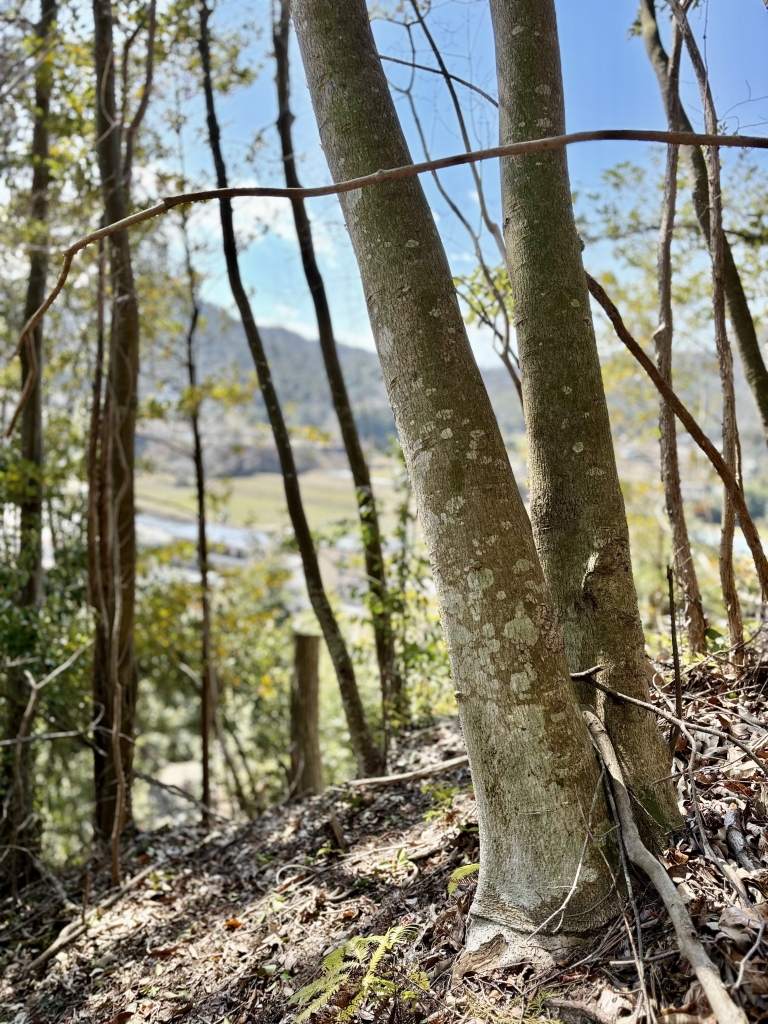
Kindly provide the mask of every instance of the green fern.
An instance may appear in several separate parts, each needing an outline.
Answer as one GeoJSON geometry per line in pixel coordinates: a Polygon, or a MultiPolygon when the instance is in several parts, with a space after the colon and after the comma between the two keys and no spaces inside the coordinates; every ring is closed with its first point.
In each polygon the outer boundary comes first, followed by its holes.
{"type": "Polygon", "coordinates": [[[479,870],[479,863],[471,863],[458,867],[450,876],[447,891],[449,896],[453,895],[457,890],[460,883],[463,879],[479,870]]]}
{"type": "MultiPolygon", "coordinates": [[[[370,997],[380,1001],[394,996],[397,991],[394,981],[378,971],[383,958],[399,944],[414,941],[420,929],[415,925],[400,925],[392,927],[385,935],[354,936],[341,946],[332,951],[324,958],[321,977],[300,989],[292,996],[290,1002],[301,1007],[301,1011],[294,1024],[300,1024],[329,1003],[344,987],[352,998],[338,1016],[338,1021],[349,1021],[370,997]],[[360,976],[360,967],[366,968],[364,974],[360,976]]],[[[417,972],[409,978],[423,990],[429,986],[426,977],[417,972]]],[[[409,998],[417,998],[416,992],[410,991],[404,994],[409,998]]]]}

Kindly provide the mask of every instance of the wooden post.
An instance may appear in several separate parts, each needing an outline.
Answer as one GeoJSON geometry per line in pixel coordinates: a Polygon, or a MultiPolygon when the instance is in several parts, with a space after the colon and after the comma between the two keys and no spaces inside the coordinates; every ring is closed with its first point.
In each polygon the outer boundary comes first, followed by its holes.
{"type": "Polygon", "coordinates": [[[320,636],[294,634],[294,669],[291,688],[290,717],[291,760],[290,773],[290,793],[292,797],[321,793],[324,788],[319,740],[319,726],[318,703],[319,677],[318,671],[320,636]]]}

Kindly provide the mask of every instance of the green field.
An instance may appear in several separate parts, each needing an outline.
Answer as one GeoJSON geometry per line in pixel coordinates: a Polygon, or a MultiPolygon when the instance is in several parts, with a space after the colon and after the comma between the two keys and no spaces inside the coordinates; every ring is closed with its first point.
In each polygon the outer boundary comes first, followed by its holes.
{"type": "MultiPolygon", "coordinates": [[[[218,480],[211,481],[211,492],[219,495],[225,487],[231,490],[230,498],[220,507],[214,510],[213,518],[235,525],[265,528],[281,528],[289,523],[282,478],[279,473],[260,473],[249,476],[232,478],[225,483],[218,480]]],[[[314,469],[301,474],[299,480],[306,513],[312,529],[319,530],[338,520],[356,518],[357,512],[353,485],[350,478],[328,470],[314,469]]],[[[136,488],[137,511],[171,518],[194,519],[196,506],[195,491],[189,483],[179,483],[170,473],[137,475],[136,488]]],[[[389,520],[396,498],[390,481],[391,465],[384,463],[375,467],[374,489],[384,513],[385,520],[389,520]]]]}

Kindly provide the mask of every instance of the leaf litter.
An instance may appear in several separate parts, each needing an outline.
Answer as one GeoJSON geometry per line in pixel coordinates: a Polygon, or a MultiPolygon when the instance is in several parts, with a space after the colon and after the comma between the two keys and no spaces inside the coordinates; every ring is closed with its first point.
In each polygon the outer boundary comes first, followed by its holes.
{"type": "MultiPolygon", "coordinates": [[[[556,1019],[571,1024],[635,1023],[642,1008],[639,976],[624,920],[618,919],[590,948],[544,977],[528,965],[465,974],[454,988],[452,969],[462,947],[479,857],[476,810],[468,768],[459,767],[428,780],[411,780],[377,789],[334,787],[321,796],[279,806],[246,824],[223,823],[214,829],[189,825],[133,835],[124,849],[125,876],[147,875],[109,908],[98,907],[110,895],[108,864],[92,866],[87,908],[81,910],[86,874],[79,868],[65,869],[56,888],[45,877],[0,904],[0,1024],[179,1022],[183,1024],[289,1024],[301,1014],[313,1024],[341,1021],[448,1024],[556,1019]],[[88,927],[36,971],[31,963],[83,915],[88,927]]],[[[729,991],[755,1022],[768,1018],[768,778],[729,738],[737,738],[768,766],[768,655],[753,644],[740,671],[718,657],[687,670],[684,681],[685,717],[697,748],[694,755],[685,736],[677,740],[672,769],[686,826],[661,857],[729,991]],[[697,726],[721,730],[725,739],[697,731],[697,726]]],[[[676,951],[673,932],[660,899],[644,877],[632,878],[642,940],[646,994],[660,1024],[712,1024],[712,1014],[688,965],[676,951]]],[[[458,721],[447,718],[428,729],[405,732],[393,757],[397,773],[438,764],[464,751],[458,721]]],[[[669,710],[672,688],[669,665],[656,661],[653,701],[669,710]]]]}

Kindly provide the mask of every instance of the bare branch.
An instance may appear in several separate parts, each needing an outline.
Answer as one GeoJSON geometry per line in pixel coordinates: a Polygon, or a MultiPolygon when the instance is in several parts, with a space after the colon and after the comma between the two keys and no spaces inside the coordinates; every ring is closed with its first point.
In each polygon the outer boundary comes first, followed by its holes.
{"type": "Polygon", "coordinates": [[[696,443],[707,456],[721,479],[735,507],[743,534],[752,554],[764,600],[768,600],[768,560],[763,549],[758,532],[750,515],[736,477],[723,458],[645,352],[626,327],[617,308],[597,281],[587,273],[587,280],[589,291],[603,309],[613,324],[616,334],[643,367],[657,389],[696,443]]]}
{"type": "MultiPolygon", "coordinates": [[[[42,952],[29,964],[28,971],[34,972],[46,963],[61,950],[87,932],[90,923],[73,924],[65,927],[53,943],[42,952]]],[[[164,863],[164,858],[148,866],[102,901],[95,909],[97,916],[99,911],[104,911],[115,905],[129,892],[139,885],[154,872],[158,871],[164,863]]]]}
{"type": "MultiPolygon", "coordinates": [[[[712,303],[715,339],[721,379],[723,456],[731,471],[736,471],[739,445],[733,374],[733,361],[726,325],[724,272],[724,238],[722,226],[722,210],[720,156],[717,147],[710,145],[707,166],[710,201],[710,230],[709,242],[712,270],[712,303]]],[[[726,488],[723,498],[721,533],[719,552],[719,564],[722,592],[726,608],[731,644],[738,644],[743,638],[743,623],[733,563],[733,545],[736,511],[733,500],[726,488]]],[[[711,135],[718,132],[717,116],[706,67],[686,15],[687,3],[676,0],[669,0],[677,27],[685,40],[687,49],[697,77],[704,111],[706,129],[711,135]]]]}
{"type": "MultiPolygon", "coordinates": [[[[451,98],[457,118],[463,143],[467,152],[471,152],[472,148],[462,109],[452,81],[452,77],[448,71],[439,48],[427,26],[426,22],[416,0],[410,0],[417,20],[433,52],[443,76],[451,98]]],[[[478,169],[472,164],[471,169],[477,192],[483,220],[499,249],[502,260],[506,267],[507,253],[502,233],[497,223],[491,218],[486,205],[482,181],[478,169]]]]}
{"type": "MultiPolygon", "coordinates": [[[[683,500],[674,413],[662,399],[659,410],[660,452],[661,474],[664,488],[666,509],[672,533],[675,570],[683,591],[688,637],[692,652],[706,653],[706,624],[697,576],[692,556],[683,500]]],[[[659,325],[653,336],[658,368],[667,381],[672,384],[673,308],[672,299],[672,269],[671,254],[675,222],[679,147],[671,144],[667,149],[664,195],[657,252],[659,325]]],[[[679,72],[683,37],[673,21],[669,60],[668,115],[670,130],[678,130],[680,126],[679,72]]]]}
{"type": "Polygon", "coordinates": [[[719,1024],[747,1024],[747,1018],[742,1009],[736,1005],[726,990],[716,967],[707,954],[693,927],[687,908],[664,867],[642,842],[633,815],[630,799],[616,753],[603,725],[591,710],[583,709],[584,716],[595,747],[608,772],[621,826],[623,840],[629,859],[648,876],[662,898],[675,930],[680,950],[693,968],[719,1024]]]}
{"type": "Polygon", "coordinates": [[[377,787],[406,782],[428,777],[463,766],[468,764],[468,755],[463,755],[426,767],[403,773],[371,778],[362,778],[349,781],[345,785],[353,787],[377,787]]]}
{"type": "Polygon", "coordinates": [[[123,168],[123,176],[126,195],[130,196],[134,142],[147,110],[152,90],[154,71],[154,47],[156,28],[156,0],[150,0],[149,7],[149,20],[145,72],[145,80],[141,99],[135,115],[131,123],[125,131],[125,152],[123,168]]]}
{"type": "Polygon", "coordinates": [[[609,129],[595,131],[572,133],[457,154],[433,160],[378,171],[342,182],[321,186],[297,189],[258,186],[214,189],[181,194],[163,198],[154,205],[96,230],[78,240],[63,252],[63,266],[55,286],[43,304],[22,328],[13,356],[17,355],[26,336],[36,325],[61,292],[68,277],[74,257],[81,251],[98,240],[162,215],[178,206],[191,203],[247,197],[265,198],[306,199],[336,195],[389,181],[409,179],[421,174],[450,167],[472,164],[489,159],[555,150],[577,143],[595,141],[634,141],[665,144],[706,145],[730,148],[768,149],[768,138],[753,136],[725,136],[691,133],[625,129],[609,129]]]}
{"type": "Polygon", "coordinates": [[[740,748],[743,752],[758,768],[764,775],[768,776],[768,769],[746,744],[727,732],[682,719],[655,705],[616,691],[597,680],[596,674],[602,670],[602,666],[595,666],[587,670],[571,674],[572,679],[589,679],[593,685],[607,695],[615,699],[635,705],[659,716],[674,726],[678,726],[688,737],[690,729],[710,735],[734,744],[740,748]]]}
{"type": "Polygon", "coordinates": [[[441,69],[381,54],[379,54],[380,59],[389,62],[405,66],[412,69],[421,70],[448,77],[452,80],[477,93],[485,99],[495,107],[498,108],[498,100],[474,84],[453,74],[445,72],[441,69]]]}

